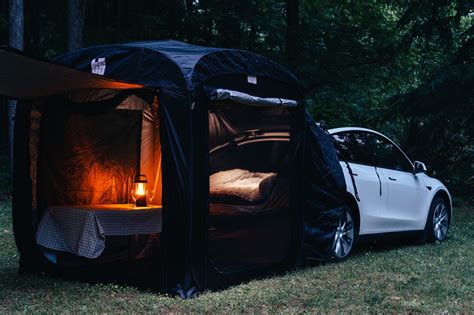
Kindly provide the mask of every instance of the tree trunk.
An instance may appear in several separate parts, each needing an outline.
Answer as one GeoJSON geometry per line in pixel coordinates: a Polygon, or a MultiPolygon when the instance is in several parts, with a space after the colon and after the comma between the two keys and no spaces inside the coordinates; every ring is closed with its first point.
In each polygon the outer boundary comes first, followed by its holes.
{"type": "Polygon", "coordinates": [[[167,0],[167,12],[168,18],[167,27],[169,31],[169,37],[172,39],[182,39],[182,33],[183,26],[182,28],[183,5],[182,1],[172,0],[167,0]]]}
{"type": "Polygon", "coordinates": [[[193,24],[195,23],[194,18],[194,1],[192,0],[185,0],[186,10],[186,19],[185,23],[186,27],[185,32],[185,38],[189,41],[193,41],[195,32],[194,27],[197,27],[193,24]]]}
{"type": "Polygon", "coordinates": [[[70,51],[78,49],[82,47],[83,16],[84,18],[83,11],[83,0],[68,0],[68,50],[70,51]]]}
{"type": "MultiPolygon", "coordinates": [[[[9,0],[9,44],[10,46],[19,50],[23,50],[24,42],[24,5],[23,0],[9,0]]],[[[13,154],[14,132],[14,122],[17,102],[14,100],[8,100],[8,124],[9,146],[9,154],[11,166],[11,170],[13,170],[13,154]]]]}
{"type": "Polygon", "coordinates": [[[299,23],[299,11],[298,0],[287,0],[287,34],[286,47],[287,57],[290,65],[294,64],[297,58],[298,50],[299,23]]]}

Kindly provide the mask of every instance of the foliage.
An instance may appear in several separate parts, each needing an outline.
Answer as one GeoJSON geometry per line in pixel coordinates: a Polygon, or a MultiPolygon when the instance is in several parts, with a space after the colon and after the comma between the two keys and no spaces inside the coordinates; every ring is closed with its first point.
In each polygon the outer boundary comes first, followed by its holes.
{"type": "Polygon", "coordinates": [[[474,166],[474,127],[472,123],[474,119],[474,98],[472,93],[465,93],[474,87],[474,65],[453,65],[444,67],[436,73],[428,83],[421,86],[412,92],[394,98],[393,105],[394,111],[392,115],[404,120],[402,124],[403,128],[406,132],[405,137],[409,155],[417,159],[425,159],[432,168],[434,175],[444,179],[448,187],[455,188],[457,194],[472,197],[470,189],[474,188],[474,174],[472,170],[474,166]]]}
{"type": "Polygon", "coordinates": [[[392,111],[385,116],[399,121],[398,128],[404,131],[402,138],[412,158],[426,160],[431,167],[434,174],[444,180],[455,194],[472,197],[471,190],[474,186],[474,128],[472,123],[474,119],[474,23],[473,2],[461,1],[440,1],[435,4],[428,1],[421,1],[411,4],[400,19],[398,23],[403,35],[400,45],[404,45],[418,52],[418,60],[424,64],[420,78],[421,83],[409,92],[395,96],[388,101],[392,111]]]}
{"type": "MultiPolygon", "coordinates": [[[[328,127],[355,125],[375,128],[395,138],[413,157],[427,162],[430,169],[443,180],[456,195],[468,196],[473,187],[473,131],[470,123],[474,110],[473,102],[472,73],[474,38],[474,6],[471,0],[395,0],[391,1],[373,0],[286,0],[198,0],[173,1],[167,0],[107,0],[101,1],[83,0],[85,12],[84,31],[84,45],[92,45],[172,38],[196,44],[246,49],[260,53],[290,66],[308,89],[307,100],[310,110],[317,119],[325,122],[328,127]],[[290,2],[299,6],[299,21],[297,37],[292,39],[291,61],[288,52],[289,42],[287,22],[287,6],[290,2]]],[[[50,58],[66,50],[67,1],[37,1],[25,0],[26,53],[37,57],[50,58]]],[[[6,43],[8,0],[0,0],[0,44],[6,43]]]]}

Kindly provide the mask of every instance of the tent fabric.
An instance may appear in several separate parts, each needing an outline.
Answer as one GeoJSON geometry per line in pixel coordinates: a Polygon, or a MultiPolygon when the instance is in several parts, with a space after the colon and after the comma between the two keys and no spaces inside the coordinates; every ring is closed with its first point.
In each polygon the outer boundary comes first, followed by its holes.
{"type": "Polygon", "coordinates": [[[247,75],[278,80],[291,86],[297,91],[295,95],[301,95],[303,90],[297,78],[288,70],[282,66],[262,56],[250,52],[234,49],[214,48],[192,45],[172,40],[165,40],[115,45],[97,46],[83,49],[63,55],[55,59],[56,63],[64,64],[88,72],[92,71],[91,61],[100,58],[104,58],[107,64],[104,76],[116,80],[138,84],[152,88],[170,88],[176,90],[173,94],[178,97],[181,92],[186,96],[189,92],[195,97],[198,93],[197,88],[209,79],[230,74],[235,75],[247,75]]]}
{"type": "MultiPolygon", "coordinates": [[[[288,216],[283,212],[270,212],[257,216],[240,217],[241,221],[237,225],[236,229],[212,229],[209,234],[210,252],[209,257],[216,257],[213,261],[214,267],[219,274],[225,274],[231,283],[238,283],[253,276],[249,272],[249,266],[254,266],[254,273],[254,277],[262,273],[262,269],[274,270],[276,265],[280,264],[288,254],[291,243],[287,236],[291,233],[291,226],[288,222],[288,216]],[[255,266],[263,266],[258,269],[255,266]],[[274,232],[278,229],[278,233],[274,232]]],[[[234,217],[226,223],[230,226],[235,222],[234,217]]],[[[225,224],[224,220],[221,224],[225,224]]]]}
{"type": "Polygon", "coordinates": [[[214,110],[209,112],[209,123],[208,121],[209,127],[209,148],[212,149],[218,146],[226,143],[229,139],[233,139],[238,133],[238,132],[230,123],[222,112],[214,110]]]}
{"type": "Polygon", "coordinates": [[[143,118],[141,130],[141,141],[140,164],[140,174],[147,176],[148,185],[154,193],[154,196],[150,204],[161,205],[162,201],[162,183],[161,160],[162,153],[161,148],[158,111],[158,104],[156,98],[151,105],[151,106],[143,100],[136,97],[130,97],[121,104],[116,109],[125,108],[129,109],[134,107],[138,104],[142,104],[143,109],[143,118]]]}
{"type": "MultiPolygon", "coordinates": [[[[113,79],[142,85],[157,93],[159,105],[160,129],[167,132],[161,133],[163,182],[162,199],[164,214],[163,242],[173,244],[164,248],[165,265],[174,266],[165,273],[165,287],[182,282],[183,274],[193,273],[193,279],[203,287],[207,281],[200,270],[207,269],[207,264],[202,252],[206,245],[207,228],[205,218],[207,216],[208,192],[207,184],[209,175],[206,171],[207,139],[193,136],[202,134],[203,127],[202,122],[207,112],[208,99],[205,92],[205,83],[215,84],[214,80],[218,80],[217,84],[223,88],[231,87],[235,90],[261,97],[271,97],[301,100],[303,90],[295,76],[285,68],[261,56],[248,52],[237,50],[201,47],[173,41],[159,41],[85,48],[56,58],[55,62],[67,65],[86,72],[92,72],[91,61],[103,58],[106,64],[104,76],[113,79]],[[248,74],[258,78],[257,88],[246,81],[248,74]],[[278,82],[279,88],[273,89],[273,82],[278,82]],[[192,218],[204,218],[197,221],[192,218]]],[[[193,286],[188,280],[184,286],[189,287],[193,286]]]]}
{"type": "Polygon", "coordinates": [[[42,116],[40,139],[40,145],[41,151],[39,157],[38,189],[40,208],[44,209],[52,205],[93,204],[129,203],[128,193],[135,174],[140,144],[139,137],[141,128],[142,116],[141,111],[129,110],[117,110],[93,115],[72,109],[68,109],[61,111],[55,110],[53,106],[46,106],[42,116]]]}
{"type": "Polygon", "coordinates": [[[304,197],[304,210],[305,259],[327,260],[332,257],[332,246],[335,232],[344,208],[345,204],[346,185],[342,168],[337,157],[332,136],[318,126],[310,114],[307,111],[305,116],[307,127],[305,161],[304,166],[305,170],[304,175],[305,186],[304,197]]]}
{"type": "MultiPolygon", "coordinates": [[[[0,50],[0,93],[21,99],[35,99],[35,103],[21,102],[16,114],[13,207],[14,227],[22,271],[49,267],[34,241],[35,221],[48,206],[60,203],[127,202],[127,184],[138,169],[143,169],[155,187],[161,186],[160,202],[163,208],[163,228],[160,238],[160,264],[162,278],[156,280],[162,288],[171,289],[185,297],[200,289],[217,289],[258,275],[290,268],[301,259],[303,244],[324,256],[336,217],[340,214],[340,181],[337,158],[323,132],[314,128],[304,117],[304,90],[295,76],[286,68],[262,56],[242,50],[204,47],[169,40],[89,47],[58,56],[53,63],[35,61],[10,50],[0,50]],[[272,193],[261,205],[242,204],[235,207],[210,206],[209,176],[215,172],[234,168],[231,156],[237,147],[243,156],[258,156],[249,160],[236,155],[236,165],[252,171],[278,173],[272,193]],[[259,238],[263,241],[248,254],[249,261],[263,263],[246,269],[239,264],[216,266],[208,251],[239,245],[237,241],[211,243],[209,225],[214,209],[217,221],[241,209],[250,212],[250,206],[257,210],[260,223],[237,232],[217,231],[215,237],[244,237],[248,242],[259,238]],[[266,222],[266,213],[280,228],[281,246],[266,246],[267,251],[280,250],[270,259],[255,256],[271,237],[269,225],[260,229],[255,227],[266,222]],[[211,92],[218,89],[235,91],[251,98],[253,103],[266,106],[250,106],[228,98],[220,101],[213,100],[211,92]],[[266,131],[274,133],[271,144],[261,143],[257,146],[235,146],[233,142],[263,136],[266,131]],[[212,150],[225,145],[226,157],[217,157],[212,150]],[[67,187],[65,197],[53,193],[67,187]],[[66,142],[72,144],[73,152],[61,145],[66,142]],[[289,100],[293,106],[282,106],[281,100],[289,100]],[[39,121],[39,137],[34,135],[38,128],[34,126],[39,121]],[[268,159],[261,161],[262,154],[269,155],[268,159]],[[28,84],[32,77],[36,85],[28,84]],[[277,187],[286,193],[276,193],[277,187]],[[105,169],[111,176],[103,176],[105,169]]],[[[239,255],[236,248],[220,261],[227,263],[239,255]]]]}
{"type": "Polygon", "coordinates": [[[134,89],[140,89],[144,87],[140,85],[121,82],[96,75],[49,62],[35,60],[9,48],[0,47],[0,94],[14,98],[25,100],[29,100],[41,97],[85,89],[111,89],[115,90],[134,89]]]}

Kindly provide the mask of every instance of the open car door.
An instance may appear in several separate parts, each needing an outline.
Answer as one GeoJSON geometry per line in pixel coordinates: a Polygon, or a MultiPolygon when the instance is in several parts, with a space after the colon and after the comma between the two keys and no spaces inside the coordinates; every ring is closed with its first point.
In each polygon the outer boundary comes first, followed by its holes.
{"type": "Polygon", "coordinates": [[[0,47],[0,95],[22,100],[29,100],[52,95],[66,93],[86,89],[109,89],[114,90],[137,89],[145,88],[141,85],[123,82],[111,79],[98,75],[78,70],[51,62],[37,60],[32,58],[28,57],[19,51],[8,47],[0,47]]]}

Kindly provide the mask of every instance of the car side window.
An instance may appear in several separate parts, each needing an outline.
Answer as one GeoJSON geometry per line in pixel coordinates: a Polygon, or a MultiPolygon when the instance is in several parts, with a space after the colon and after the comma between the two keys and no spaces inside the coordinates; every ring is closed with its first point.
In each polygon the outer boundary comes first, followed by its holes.
{"type": "Polygon", "coordinates": [[[374,153],[375,161],[377,166],[379,167],[391,169],[408,172],[412,171],[413,167],[409,161],[399,148],[390,141],[378,135],[374,134],[368,134],[367,137],[369,143],[374,153]]]}
{"type": "Polygon", "coordinates": [[[373,160],[371,155],[370,150],[365,137],[363,133],[359,132],[343,132],[332,135],[335,140],[335,147],[339,160],[349,162],[361,164],[372,165],[373,160]]]}

